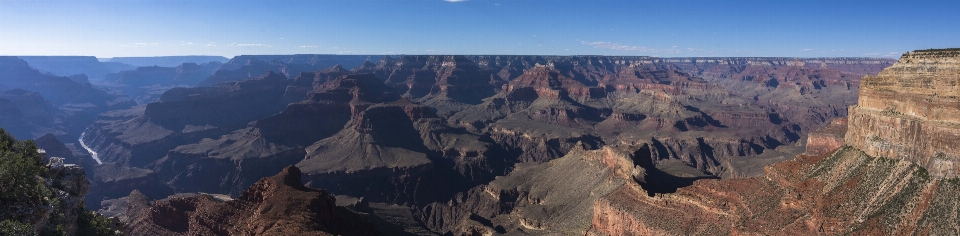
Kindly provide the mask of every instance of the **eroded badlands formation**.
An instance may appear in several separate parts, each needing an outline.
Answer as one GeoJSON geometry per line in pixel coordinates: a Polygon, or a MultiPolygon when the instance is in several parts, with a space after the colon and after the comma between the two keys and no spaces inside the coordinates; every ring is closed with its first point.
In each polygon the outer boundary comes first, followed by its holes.
{"type": "Polygon", "coordinates": [[[960,180],[956,176],[957,138],[957,115],[960,111],[955,95],[960,76],[957,72],[960,49],[926,50],[907,53],[894,65],[884,70],[877,76],[867,76],[863,79],[858,105],[850,107],[850,121],[838,120],[809,136],[807,153],[785,162],[765,167],[763,176],[741,179],[696,181],[692,186],[678,189],[675,193],[650,193],[643,185],[629,182],[594,202],[592,220],[588,235],[715,235],[748,234],[781,235],[816,234],[895,235],[907,234],[930,235],[952,235],[960,233],[960,198],[960,180]]]}
{"type": "Polygon", "coordinates": [[[732,58],[668,59],[647,57],[557,56],[418,56],[384,57],[376,62],[344,58],[358,67],[330,66],[324,56],[294,55],[290,56],[239,56],[224,64],[195,88],[173,88],[146,105],[103,113],[82,138],[106,163],[92,171],[93,203],[109,209],[139,186],[150,186],[138,194],[151,199],[164,199],[171,193],[209,193],[240,197],[254,183],[291,165],[300,168],[305,186],[325,189],[340,199],[363,198],[360,210],[370,215],[380,232],[404,232],[420,234],[471,233],[540,234],[581,234],[590,227],[594,206],[623,189],[635,189],[640,196],[677,191],[699,179],[761,175],[762,166],[804,153],[802,143],[811,142],[810,153],[831,151],[843,135],[806,136],[847,113],[847,107],[855,103],[860,78],[889,66],[893,60],[857,58],[827,59],[765,58],[732,58]]]}

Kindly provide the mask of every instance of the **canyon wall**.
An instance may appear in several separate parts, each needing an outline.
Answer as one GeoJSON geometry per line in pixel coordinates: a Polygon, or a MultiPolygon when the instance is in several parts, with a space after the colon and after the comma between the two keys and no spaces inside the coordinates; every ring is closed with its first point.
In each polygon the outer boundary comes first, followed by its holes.
{"type": "Polygon", "coordinates": [[[807,234],[828,235],[959,235],[960,203],[956,197],[960,188],[960,179],[956,178],[957,168],[957,145],[960,138],[960,109],[957,90],[960,49],[917,51],[905,54],[895,65],[884,70],[877,76],[865,76],[862,81],[857,105],[850,107],[850,117],[836,120],[808,136],[806,153],[791,160],[765,167],[763,175],[759,177],[719,180],[699,180],[672,193],[652,193],[641,184],[627,184],[595,201],[591,227],[584,235],[794,235],[807,234]]]}
{"type": "Polygon", "coordinates": [[[894,65],[884,70],[877,76],[867,76],[862,79],[858,105],[850,108],[850,130],[846,135],[846,142],[872,156],[903,159],[916,163],[930,171],[934,177],[956,177],[960,172],[960,78],[960,49],[953,50],[926,50],[907,53],[894,65]]]}

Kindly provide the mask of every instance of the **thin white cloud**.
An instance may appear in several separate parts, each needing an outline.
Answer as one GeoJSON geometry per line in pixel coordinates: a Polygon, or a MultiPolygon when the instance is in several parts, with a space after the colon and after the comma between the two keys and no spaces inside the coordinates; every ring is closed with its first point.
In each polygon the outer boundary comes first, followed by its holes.
{"type": "Polygon", "coordinates": [[[624,45],[619,43],[598,41],[594,42],[580,41],[581,44],[592,46],[595,48],[607,49],[621,51],[626,51],[646,53],[669,53],[673,54],[682,53],[682,51],[674,48],[668,49],[663,49],[651,48],[643,46],[638,46],[624,45]]]}
{"type": "Polygon", "coordinates": [[[797,52],[804,53],[810,53],[825,54],[841,52],[841,53],[858,52],[855,50],[840,49],[824,50],[812,49],[806,48],[808,49],[802,49],[797,52]]]}
{"type": "Polygon", "coordinates": [[[465,2],[469,0],[443,0],[446,2],[450,2],[454,3],[459,2],[465,2]]]}
{"type": "Polygon", "coordinates": [[[318,46],[306,45],[302,46],[298,46],[298,48],[318,48],[318,46]]]}
{"type": "Polygon", "coordinates": [[[876,52],[869,52],[871,53],[866,53],[862,54],[865,56],[872,57],[897,57],[901,56],[901,53],[899,52],[890,52],[886,53],[876,52]]]}
{"type": "Polygon", "coordinates": [[[227,46],[242,47],[272,47],[271,45],[263,44],[244,44],[232,43],[227,45],[227,46]]]}
{"type": "Polygon", "coordinates": [[[122,44],[121,47],[130,47],[134,48],[145,47],[159,46],[161,44],[157,43],[134,43],[132,44],[122,44]]]}

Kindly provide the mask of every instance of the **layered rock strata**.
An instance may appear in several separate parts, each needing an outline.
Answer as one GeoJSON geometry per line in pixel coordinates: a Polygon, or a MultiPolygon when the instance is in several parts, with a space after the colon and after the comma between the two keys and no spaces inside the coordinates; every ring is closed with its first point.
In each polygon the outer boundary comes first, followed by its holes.
{"type": "Polygon", "coordinates": [[[960,233],[956,226],[960,216],[960,201],[955,197],[960,189],[951,152],[957,143],[954,113],[960,111],[951,96],[953,84],[958,80],[956,59],[960,50],[924,50],[905,54],[898,63],[875,76],[864,77],[858,106],[851,106],[848,121],[839,119],[809,136],[806,154],[785,162],[765,167],[763,176],[729,180],[700,180],[673,193],[652,193],[643,184],[627,184],[594,202],[592,225],[585,235],[737,235],[750,234],[773,235],[815,234],[832,235],[878,235],[905,234],[939,235],[960,233]]]}
{"type": "Polygon", "coordinates": [[[335,198],[326,191],[306,188],[301,181],[301,172],[295,167],[289,167],[274,176],[262,179],[250,187],[236,199],[225,200],[208,195],[200,195],[189,197],[176,197],[152,202],[135,190],[128,198],[126,216],[128,220],[127,234],[154,235],[379,235],[367,216],[335,205],[335,198]]]}
{"type": "Polygon", "coordinates": [[[863,77],[857,106],[850,107],[850,130],[846,135],[846,139],[849,144],[871,156],[903,159],[916,163],[930,171],[933,176],[947,178],[960,176],[960,86],[960,49],[948,49],[944,50],[922,50],[904,54],[895,65],[884,70],[877,76],[863,77]]]}
{"type": "Polygon", "coordinates": [[[805,154],[816,156],[825,155],[830,153],[844,145],[844,137],[847,132],[848,126],[847,118],[836,118],[826,126],[816,131],[810,133],[807,138],[805,154]]]}

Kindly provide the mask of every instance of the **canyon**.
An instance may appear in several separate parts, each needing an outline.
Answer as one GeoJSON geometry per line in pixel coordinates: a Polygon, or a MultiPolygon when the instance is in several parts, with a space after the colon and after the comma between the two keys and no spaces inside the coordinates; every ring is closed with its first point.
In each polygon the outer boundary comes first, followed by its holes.
{"type": "MultiPolygon", "coordinates": [[[[143,232],[170,235],[215,233],[230,234],[297,232],[315,234],[347,232],[327,224],[295,226],[307,222],[330,222],[346,216],[344,225],[366,225],[370,234],[536,234],[577,234],[628,235],[654,231],[666,234],[713,233],[705,224],[681,224],[684,215],[720,214],[711,222],[722,232],[774,232],[749,230],[739,224],[761,215],[751,207],[772,208],[798,187],[788,183],[814,177],[791,168],[818,166],[817,175],[826,175],[838,168],[856,168],[872,175],[879,163],[858,154],[851,133],[864,131],[873,153],[904,153],[900,159],[921,151],[913,147],[918,135],[944,131],[951,111],[936,111],[916,119],[917,135],[881,138],[886,133],[866,129],[848,132],[848,125],[869,123],[875,128],[890,119],[902,119],[922,110],[906,110],[910,104],[878,100],[901,97],[890,78],[941,65],[929,58],[918,67],[889,59],[863,58],[671,58],[608,56],[407,56],[253,55],[206,62],[188,62],[176,57],[159,66],[144,66],[107,73],[90,88],[124,104],[95,111],[84,127],[67,132],[15,131],[71,143],[48,141],[40,144],[82,165],[91,184],[85,205],[143,232]],[[307,201],[324,203],[310,206],[290,227],[270,228],[272,219],[247,217],[268,203],[292,206],[307,201]],[[644,221],[665,204],[677,211],[677,221],[644,221]],[[251,200],[262,191],[288,191],[269,203],[251,200]],[[212,225],[210,215],[225,215],[224,227],[212,225]],[[733,220],[742,208],[754,215],[733,220]],[[733,198],[739,191],[755,193],[748,198],[733,198]],[[864,93],[872,99],[876,105],[864,104],[864,93]],[[296,183],[268,184],[294,178],[296,183]],[[709,207],[706,213],[696,213],[700,206],[709,207]]],[[[53,100],[45,111],[28,111],[0,101],[0,109],[17,110],[0,117],[0,124],[38,122],[24,117],[48,116],[74,106],[53,100]]],[[[954,174],[948,146],[926,154],[934,179],[954,174]]],[[[27,97],[29,86],[0,82],[12,95],[27,97]]],[[[907,161],[890,164],[897,175],[921,170],[907,161]]],[[[949,99],[949,89],[917,95],[915,105],[935,93],[938,99],[949,99]]],[[[802,195],[815,199],[843,190],[833,187],[802,195]]],[[[843,232],[846,223],[833,223],[824,232],[843,232]]],[[[784,226],[796,218],[785,217],[780,225],[757,222],[756,227],[784,226]]],[[[876,181],[862,183],[901,186],[907,182],[876,181]]],[[[59,77],[34,73],[75,83],[85,77],[59,77]]]]}
{"type": "Polygon", "coordinates": [[[809,136],[806,153],[784,162],[767,166],[762,176],[738,179],[701,180],[671,193],[652,193],[641,183],[628,183],[593,202],[592,221],[585,235],[718,235],[741,234],[848,234],[889,235],[896,234],[943,235],[956,234],[960,205],[955,196],[960,188],[953,163],[957,141],[953,133],[956,120],[950,114],[958,111],[952,88],[959,78],[955,72],[960,49],[940,49],[936,50],[920,50],[904,54],[897,63],[874,76],[865,76],[862,80],[857,104],[850,107],[850,117],[837,119],[809,136]]]}
{"type": "MultiPolygon", "coordinates": [[[[624,184],[641,178],[655,192],[668,192],[693,183],[696,179],[756,176],[762,173],[762,166],[784,160],[803,152],[803,139],[814,130],[846,115],[847,107],[855,102],[860,77],[894,63],[886,59],[721,58],[706,61],[614,56],[388,56],[377,61],[366,61],[350,70],[341,65],[322,67],[307,55],[236,57],[223,65],[196,88],[174,88],[162,94],[155,103],[102,114],[97,122],[86,130],[85,142],[110,167],[93,174],[98,185],[110,190],[96,197],[105,204],[127,196],[135,185],[121,183],[141,183],[156,187],[141,192],[146,198],[161,199],[171,192],[204,192],[239,197],[247,187],[291,164],[302,170],[305,186],[324,189],[337,196],[361,198],[375,204],[366,214],[384,214],[388,209],[406,209],[399,222],[423,222],[423,226],[407,225],[406,232],[574,232],[588,227],[583,217],[553,219],[554,214],[525,215],[522,223],[504,220],[537,208],[537,198],[527,195],[564,178],[544,176],[539,181],[528,177],[579,170],[579,166],[598,166],[605,158],[561,157],[586,155],[591,149],[625,153],[615,163],[634,163],[642,168],[619,171],[628,173],[642,171],[648,175],[624,178],[624,184]],[[487,199],[492,189],[531,188],[523,190],[508,190],[502,199],[487,199]],[[511,206],[490,212],[490,208],[476,209],[487,201],[511,206]],[[547,171],[554,161],[577,159],[553,171],[547,171]],[[124,171],[143,174],[111,177],[124,171]],[[570,225],[558,231],[549,225],[570,225]],[[502,183],[499,178],[516,178],[502,183]]],[[[562,196],[557,202],[580,217],[592,203],[568,205],[562,196]]],[[[616,189],[616,185],[606,185],[604,192],[616,189]]]]}

